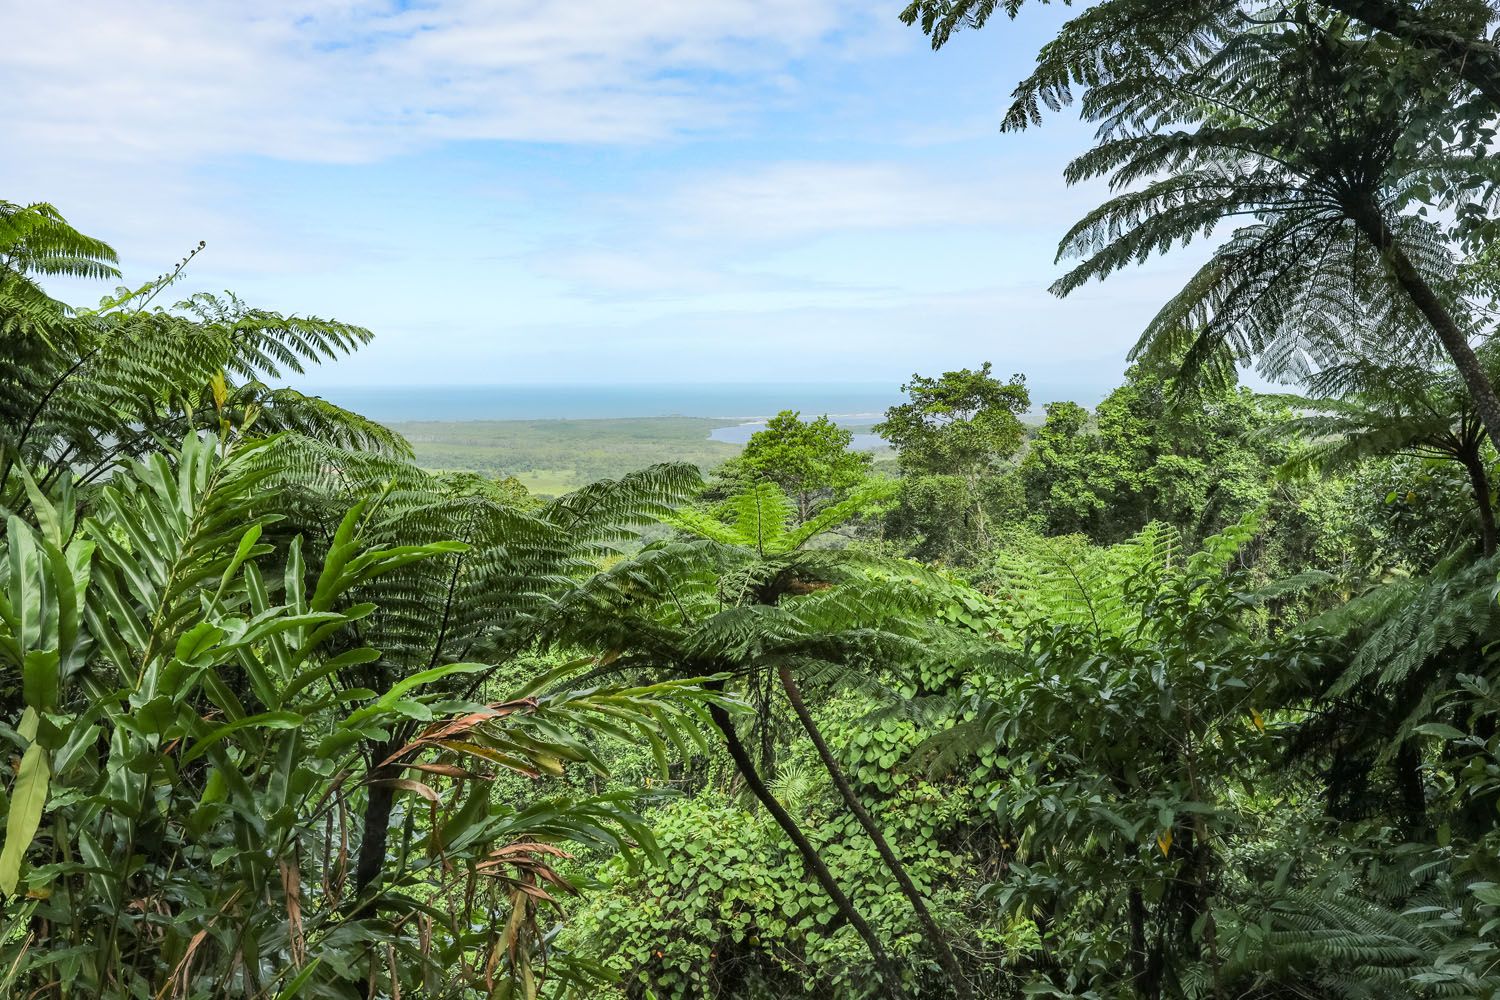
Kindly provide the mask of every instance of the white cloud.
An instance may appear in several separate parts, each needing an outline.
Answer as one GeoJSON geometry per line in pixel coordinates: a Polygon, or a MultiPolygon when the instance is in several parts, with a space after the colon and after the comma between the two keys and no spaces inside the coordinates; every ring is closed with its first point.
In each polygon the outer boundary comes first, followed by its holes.
{"type": "Polygon", "coordinates": [[[578,296],[616,301],[631,297],[734,308],[769,298],[782,305],[899,299],[935,291],[960,292],[982,282],[1050,282],[1057,272],[1049,253],[1066,224],[1092,206],[1093,192],[1065,189],[1053,173],[985,157],[984,162],[784,161],[700,171],[653,185],[630,196],[595,199],[586,206],[587,230],[547,245],[533,266],[578,296]],[[1022,244],[1028,248],[1019,260],[1013,250],[1022,244]]]}
{"type": "Polygon", "coordinates": [[[889,163],[826,163],[780,163],[748,172],[716,176],[691,185],[676,198],[669,227],[691,234],[720,234],[729,238],[777,240],[803,238],[827,233],[959,225],[989,225],[1015,218],[1013,204],[995,196],[993,179],[970,185],[952,175],[889,163]]]}
{"type": "Polygon", "coordinates": [[[5,5],[0,28],[7,40],[7,58],[0,66],[0,106],[11,146],[34,156],[65,153],[99,158],[190,159],[248,154],[298,160],[358,162],[440,140],[467,139],[611,143],[642,141],[719,124],[784,86],[775,76],[785,63],[867,24],[876,12],[851,0],[462,0],[424,5],[313,0],[242,3],[235,0],[161,0],[124,4],[105,0],[5,5]]]}
{"type": "Polygon", "coordinates": [[[331,314],[373,326],[381,335],[369,352],[336,368],[340,381],[497,380],[522,376],[621,379],[639,371],[774,378],[786,374],[786,356],[804,359],[808,371],[870,377],[1101,344],[1145,306],[1122,306],[1118,281],[1104,298],[1058,303],[1045,293],[1058,231],[1096,196],[1060,188],[1061,153],[1028,139],[987,141],[995,122],[968,107],[911,98],[911,84],[930,73],[925,42],[895,21],[893,5],[862,0],[160,0],[0,3],[0,119],[6,122],[7,155],[0,157],[0,197],[53,199],[76,224],[119,245],[132,280],[150,276],[204,237],[210,249],[194,266],[188,288],[231,287],[266,307],[331,314]],[[470,140],[622,145],[625,149],[465,148],[470,140]],[[1048,345],[1031,331],[1079,330],[1048,345]],[[771,345],[745,361],[743,343],[771,345]]]}

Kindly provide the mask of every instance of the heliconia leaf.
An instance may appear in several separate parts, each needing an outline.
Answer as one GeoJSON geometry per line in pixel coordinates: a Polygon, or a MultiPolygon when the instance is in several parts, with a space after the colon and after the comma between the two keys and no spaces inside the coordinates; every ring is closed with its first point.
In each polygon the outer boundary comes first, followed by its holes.
{"type": "Polygon", "coordinates": [[[322,961],[322,957],[318,956],[302,969],[277,996],[277,1000],[292,1000],[299,995],[322,961]]]}
{"type": "Polygon", "coordinates": [[[241,538],[234,555],[222,574],[219,588],[221,594],[240,567],[253,554],[263,529],[263,525],[257,522],[251,525],[241,538]]]}
{"type": "Polygon", "coordinates": [[[22,465],[18,469],[38,525],[41,529],[42,537],[54,547],[61,549],[65,543],[63,524],[57,509],[39,488],[29,471],[22,465]]]}
{"type": "Polygon", "coordinates": [[[7,897],[15,895],[18,884],[21,864],[36,835],[46,804],[50,775],[47,753],[38,743],[32,743],[23,754],[11,796],[6,821],[5,842],[0,851],[0,893],[7,897]]]}
{"type": "Polygon", "coordinates": [[[16,728],[17,732],[21,737],[29,742],[35,740],[40,720],[38,710],[28,705],[23,712],[21,719],[16,728]]]}
{"type": "Polygon", "coordinates": [[[272,711],[246,717],[217,727],[198,740],[183,754],[180,763],[184,765],[200,757],[220,741],[237,731],[249,728],[257,728],[281,730],[294,728],[304,723],[304,717],[293,712],[281,711],[272,711]]]}
{"type": "Polygon", "coordinates": [[[356,729],[392,710],[408,691],[455,674],[465,674],[494,669],[488,665],[481,663],[452,663],[420,671],[399,681],[380,697],[375,704],[355,712],[342,725],[356,729]]]}
{"type": "Polygon", "coordinates": [[[1174,839],[1172,829],[1168,828],[1156,838],[1156,843],[1164,857],[1168,856],[1174,839]]]}
{"type": "Polygon", "coordinates": [[[23,698],[26,705],[40,712],[53,710],[56,705],[59,682],[59,653],[57,649],[31,650],[25,653],[23,665],[23,698]]]}
{"type": "Polygon", "coordinates": [[[357,524],[368,502],[363,500],[349,510],[336,530],[313,594],[310,600],[312,610],[326,610],[330,608],[340,589],[340,578],[346,564],[353,554],[353,541],[357,524]]]}
{"type": "Polygon", "coordinates": [[[540,778],[540,771],[529,761],[485,747],[463,741],[453,740],[436,744],[455,753],[466,754],[496,763],[531,778],[540,778]]]}
{"type": "Polygon", "coordinates": [[[473,772],[450,764],[414,762],[406,764],[408,768],[447,777],[458,779],[470,779],[480,777],[473,772]]]}
{"type": "Polygon", "coordinates": [[[224,630],[208,622],[201,622],[189,630],[178,640],[175,652],[176,658],[186,663],[194,663],[213,649],[226,635],[224,630]]]}
{"type": "Polygon", "coordinates": [[[8,517],[7,530],[10,586],[15,638],[23,648],[36,648],[42,644],[45,590],[37,586],[40,566],[40,558],[32,530],[19,517],[8,517]]]}

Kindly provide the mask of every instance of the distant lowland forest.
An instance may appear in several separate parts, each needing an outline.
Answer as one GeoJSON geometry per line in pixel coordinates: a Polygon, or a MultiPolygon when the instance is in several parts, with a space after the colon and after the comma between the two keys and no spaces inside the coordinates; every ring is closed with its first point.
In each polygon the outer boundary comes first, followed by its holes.
{"type": "MultiPolygon", "coordinates": [[[[387,426],[410,442],[416,463],[432,472],[457,471],[472,472],[503,479],[512,477],[537,495],[554,496],[600,480],[618,478],[634,470],[659,463],[679,461],[693,464],[706,474],[740,453],[750,436],[765,425],[765,421],[744,421],[682,416],[488,421],[484,420],[390,422],[387,426]]],[[[868,418],[838,419],[866,439],[871,438],[868,418]]],[[[890,451],[878,441],[860,440],[855,446],[877,454],[890,451]]]]}
{"type": "Polygon", "coordinates": [[[534,493],[555,496],[599,480],[618,478],[634,470],[663,462],[684,461],[707,471],[739,453],[738,445],[709,440],[715,429],[735,426],[739,422],[697,417],[674,416],[609,419],[510,421],[432,421],[391,423],[389,427],[410,442],[416,463],[432,471],[468,471],[503,479],[512,476],[534,493]]]}

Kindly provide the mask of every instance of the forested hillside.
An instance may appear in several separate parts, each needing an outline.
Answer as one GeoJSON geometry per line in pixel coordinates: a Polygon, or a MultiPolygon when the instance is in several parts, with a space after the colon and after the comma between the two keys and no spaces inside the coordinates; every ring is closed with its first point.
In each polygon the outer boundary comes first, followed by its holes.
{"type": "MultiPolygon", "coordinates": [[[[1064,237],[1059,295],[1198,238],[1206,259],[1143,332],[1118,386],[1096,408],[1051,401],[1037,427],[1026,379],[997,355],[960,370],[913,373],[877,428],[895,454],[876,461],[825,415],[785,411],[705,476],[699,451],[547,498],[494,474],[424,472],[401,434],[291,386],[371,340],[365,328],[193,290],[194,250],[165,275],[85,305],[56,297],[59,279],[122,282],[117,254],[48,204],[0,202],[0,643],[0,995],[22,998],[594,998],[600,1000],[1495,997],[1500,994],[1500,700],[1493,652],[1500,637],[1495,475],[1500,426],[1494,223],[1500,59],[1487,2],[1100,2],[1079,7],[1017,91],[1005,128],[1027,130],[1072,101],[1099,130],[1068,179],[1105,179],[1113,194],[1064,237]],[[1255,392],[1240,383],[1250,368],[1282,391],[1255,392]]],[[[960,28],[1001,34],[1022,0],[915,0],[905,15],[940,48],[960,28]]]]}

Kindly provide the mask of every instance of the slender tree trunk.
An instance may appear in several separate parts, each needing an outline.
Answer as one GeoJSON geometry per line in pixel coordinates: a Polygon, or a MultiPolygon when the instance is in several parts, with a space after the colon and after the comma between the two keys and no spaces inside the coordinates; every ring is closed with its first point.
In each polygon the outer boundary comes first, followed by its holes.
{"type": "Polygon", "coordinates": [[[1463,332],[1436,292],[1402,248],[1377,205],[1371,203],[1353,207],[1351,219],[1381,251],[1395,279],[1431,326],[1461,376],[1490,441],[1500,450],[1500,399],[1463,332]]]}
{"type": "Polygon", "coordinates": [[[1496,521],[1490,494],[1490,486],[1483,459],[1477,452],[1462,459],[1468,473],[1480,520],[1482,549],[1483,553],[1486,557],[1494,555],[1496,551],[1496,521]]]}
{"type": "Polygon", "coordinates": [[[891,997],[905,998],[899,972],[889,958],[879,939],[836,882],[814,847],[795,821],[761,780],[750,755],[740,740],[730,716],[721,706],[712,705],[710,712],[737,769],[754,795],[772,816],[797,849],[807,870],[821,886],[843,918],[851,924],[866,944],[891,997]]]}
{"type": "Polygon", "coordinates": [[[977,551],[982,552],[988,548],[989,540],[982,497],[980,493],[978,474],[971,470],[965,476],[973,504],[972,513],[974,520],[974,525],[977,551]]]}
{"type": "Polygon", "coordinates": [[[1400,746],[1392,763],[1394,770],[1407,835],[1415,839],[1421,838],[1427,831],[1426,799],[1421,773],[1421,758],[1413,740],[1408,740],[1400,746]]]}
{"type": "Polygon", "coordinates": [[[1144,992],[1147,976],[1147,948],[1145,934],[1145,909],[1142,891],[1137,887],[1132,887],[1128,893],[1128,912],[1131,970],[1133,983],[1138,993],[1144,992]]]}
{"type": "Polygon", "coordinates": [[[393,807],[395,788],[387,781],[400,776],[397,768],[376,768],[370,772],[359,851],[355,873],[355,891],[358,898],[380,876],[385,866],[390,819],[393,807]]]}
{"type": "Polygon", "coordinates": [[[932,946],[958,1000],[970,1000],[972,992],[960,966],[948,944],[944,933],[932,916],[921,893],[914,884],[904,866],[895,854],[874,819],[850,785],[846,776],[805,706],[800,689],[789,667],[783,663],[778,666],[778,674],[795,714],[813,743],[824,765],[845,802],[875,845],[882,860],[908,899],[932,946]]]}
{"type": "Polygon", "coordinates": [[[1226,993],[1221,975],[1221,962],[1218,945],[1216,920],[1213,911],[1211,899],[1212,893],[1207,881],[1210,877],[1213,856],[1208,837],[1207,823],[1202,813],[1197,813],[1193,819],[1195,835],[1194,877],[1195,907],[1203,922],[1202,945],[1207,952],[1208,962],[1213,978],[1213,996],[1218,1000],[1226,1000],[1226,993]]]}

